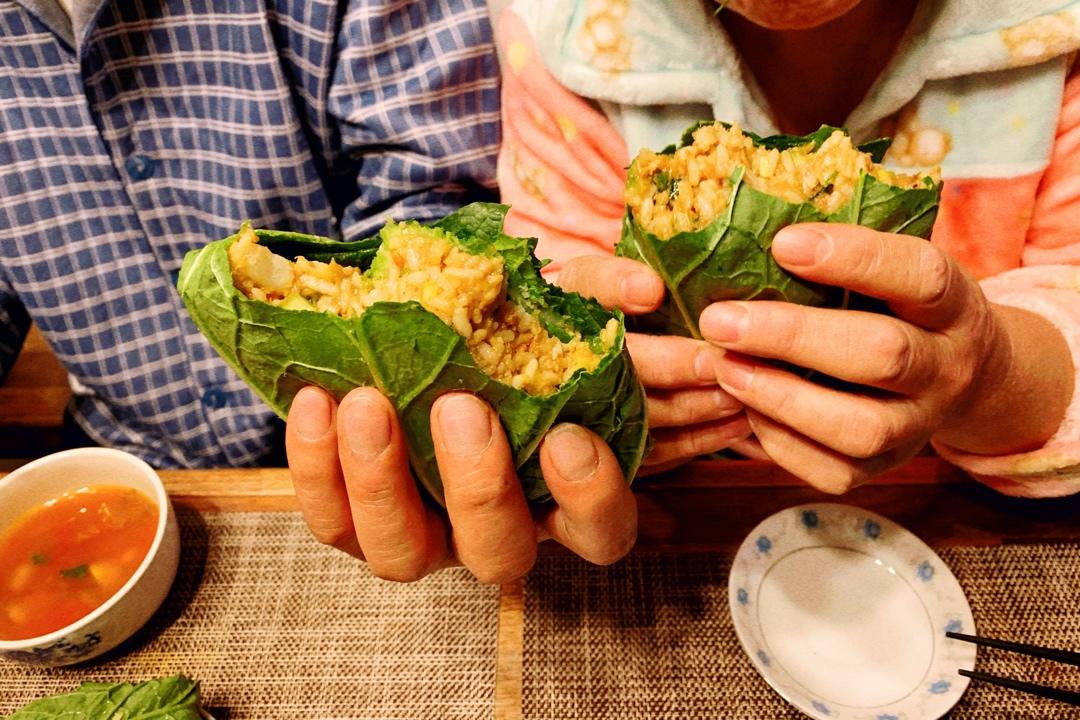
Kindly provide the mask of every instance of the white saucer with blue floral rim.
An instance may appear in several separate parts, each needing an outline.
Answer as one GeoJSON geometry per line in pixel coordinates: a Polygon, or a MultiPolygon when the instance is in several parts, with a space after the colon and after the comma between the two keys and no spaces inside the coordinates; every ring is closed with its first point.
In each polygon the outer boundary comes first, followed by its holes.
{"type": "Polygon", "coordinates": [[[976,633],[967,598],[951,571],[925,543],[889,519],[852,506],[822,503],[798,506],[776,513],[759,524],[744,541],[735,556],[729,580],[729,602],[736,634],[756,669],[781,696],[810,717],[826,720],[937,720],[956,704],[969,683],[957,673],[958,668],[974,668],[976,646],[947,638],[946,631],[976,633]]]}

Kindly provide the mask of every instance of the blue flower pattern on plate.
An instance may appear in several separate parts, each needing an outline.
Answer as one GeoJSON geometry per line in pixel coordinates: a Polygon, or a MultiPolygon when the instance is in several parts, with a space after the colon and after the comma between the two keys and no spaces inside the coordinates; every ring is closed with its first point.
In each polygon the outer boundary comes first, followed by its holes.
{"type": "MultiPolygon", "coordinates": [[[[850,525],[844,524],[858,541],[860,535],[864,541],[883,542],[884,531],[881,522],[863,516],[850,525]]],[[[954,692],[953,683],[944,678],[923,685],[922,701],[915,700],[920,696],[914,695],[909,698],[921,708],[933,698],[944,697],[954,692]]],[[[769,555],[775,546],[774,536],[784,540],[785,529],[773,527],[774,531],[759,535],[752,545],[760,557],[769,555]]],[[[803,702],[809,702],[815,716],[826,718],[847,718],[845,708],[840,708],[839,714],[823,699],[804,696],[803,702]]],[[[816,509],[797,510],[797,522],[807,531],[812,532],[824,526],[824,519],[816,509]]],[[[922,583],[929,585],[937,573],[933,562],[925,557],[915,561],[914,576],[922,583]]],[[[939,632],[964,632],[965,622],[951,612],[940,619],[939,632]]],[[[900,720],[913,710],[909,708],[903,713],[898,713],[896,708],[886,711],[879,707],[874,715],[858,715],[867,720],[900,720]]],[[[757,661],[759,669],[764,673],[769,673],[764,668],[773,668],[773,660],[764,649],[752,650],[752,658],[757,661]]],[[[750,602],[749,592],[745,586],[737,588],[735,598],[740,606],[748,607],[750,602]]],[[[887,538],[890,545],[893,541],[892,534],[887,538]]]]}

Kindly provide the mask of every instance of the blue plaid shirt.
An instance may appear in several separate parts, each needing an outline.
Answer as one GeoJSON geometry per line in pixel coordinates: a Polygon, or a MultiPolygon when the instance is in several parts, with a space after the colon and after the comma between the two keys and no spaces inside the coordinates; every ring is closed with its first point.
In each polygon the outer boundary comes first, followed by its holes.
{"type": "Polygon", "coordinates": [[[473,200],[493,198],[499,133],[497,68],[486,5],[480,0],[161,0],[76,2],[71,21],[52,0],[0,0],[0,378],[17,353],[32,317],[73,377],[73,418],[96,442],[134,452],[158,467],[243,465],[257,462],[271,451],[272,414],[218,356],[192,324],[174,287],[185,252],[232,233],[248,218],[256,225],[352,239],[370,234],[389,217],[431,219],[473,200]]]}

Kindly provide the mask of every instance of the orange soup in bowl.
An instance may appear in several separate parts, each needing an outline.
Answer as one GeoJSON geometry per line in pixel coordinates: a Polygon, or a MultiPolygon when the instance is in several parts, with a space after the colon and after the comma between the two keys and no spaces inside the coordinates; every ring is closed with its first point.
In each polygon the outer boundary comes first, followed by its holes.
{"type": "Polygon", "coordinates": [[[18,640],[42,636],[72,624],[106,602],[131,578],[149,552],[156,533],[159,512],[156,503],[141,492],[130,487],[98,485],[67,493],[25,513],[10,527],[0,531],[0,640],[18,640]]]}

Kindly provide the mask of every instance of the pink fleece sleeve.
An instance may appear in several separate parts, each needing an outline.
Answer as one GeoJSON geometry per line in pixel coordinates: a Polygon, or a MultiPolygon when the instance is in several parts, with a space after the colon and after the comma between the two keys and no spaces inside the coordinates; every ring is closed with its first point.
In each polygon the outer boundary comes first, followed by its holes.
{"type": "Polygon", "coordinates": [[[563,87],[543,66],[527,27],[511,9],[502,12],[495,31],[503,68],[502,105],[503,139],[497,163],[497,175],[503,202],[512,205],[504,226],[509,234],[538,237],[537,256],[552,260],[545,273],[555,272],[572,257],[591,254],[611,255],[618,239],[624,210],[623,191],[628,156],[624,142],[604,115],[580,97],[563,87]]]}
{"type": "Polygon", "coordinates": [[[1065,264],[1080,265],[1080,62],[1071,71],[1064,89],[1063,102],[1050,162],[1040,181],[1022,255],[1022,265],[1027,266],[1065,264]]]}
{"type": "MultiPolygon", "coordinates": [[[[1040,448],[1027,452],[998,456],[986,456],[963,453],[942,444],[935,444],[935,448],[941,456],[1004,494],[1026,497],[1056,497],[1080,492],[1080,392],[1074,391],[1063,422],[1053,436],[1040,448]]],[[[1080,390],[1080,267],[1058,265],[1020,268],[982,281],[983,290],[991,301],[1037,313],[1047,319],[1061,331],[1071,352],[1074,375],[1074,387],[1080,390]]]]}
{"type": "MultiPolygon", "coordinates": [[[[1062,425],[1041,448],[1028,452],[1002,456],[969,455],[939,444],[935,446],[940,455],[1005,494],[1029,497],[1054,497],[1080,492],[1080,101],[1080,71],[1075,67],[1066,82],[1062,108],[1050,164],[1039,180],[1020,257],[1022,266],[982,280],[982,288],[991,301],[1032,311],[1045,317],[1061,331],[1071,351],[1074,373],[1074,391],[1062,425]]],[[[1002,203],[1022,209],[1022,203],[1002,203]]],[[[997,229],[991,222],[990,233],[997,229]]]]}

